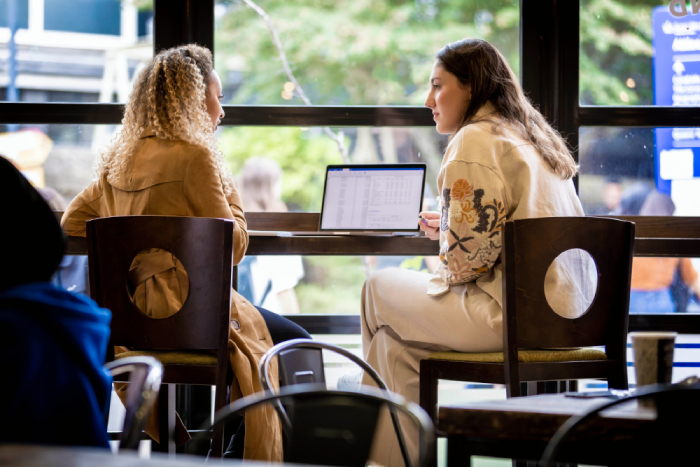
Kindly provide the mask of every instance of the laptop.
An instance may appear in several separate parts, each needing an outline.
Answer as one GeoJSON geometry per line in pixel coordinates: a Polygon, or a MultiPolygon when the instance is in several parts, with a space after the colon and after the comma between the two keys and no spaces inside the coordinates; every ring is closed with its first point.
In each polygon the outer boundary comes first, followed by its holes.
{"type": "MultiPolygon", "coordinates": [[[[327,167],[324,188],[323,200],[318,233],[325,235],[418,235],[420,231],[418,224],[423,201],[426,173],[426,164],[375,164],[367,165],[355,164],[353,165],[331,165],[327,167]]],[[[308,232],[294,234],[314,234],[308,232]]]]}

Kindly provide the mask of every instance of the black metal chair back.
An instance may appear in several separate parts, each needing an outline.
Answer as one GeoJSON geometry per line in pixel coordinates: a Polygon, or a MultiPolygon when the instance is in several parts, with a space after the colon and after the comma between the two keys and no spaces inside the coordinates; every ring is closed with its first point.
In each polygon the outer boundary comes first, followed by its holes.
{"type": "MultiPolygon", "coordinates": [[[[280,386],[309,383],[325,383],[325,378],[322,351],[327,350],[334,352],[347,358],[359,366],[365,373],[369,374],[377,386],[382,390],[388,391],[387,387],[380,375],[366,362],[347,350],[334,345],[307,339],[293,339],[276,345],[265,354],[260,363],[260,379],[263,389],[270,390],[269,379],[269,367],[274,358],[278,355],[280,372],[280,386]]],[[[406,465],[412,467],[403,432],[397,415],[394,409],[390,405],[390,411],[395,432],[406,465]]],[[[294,421],[290,415],[298,408],[292,407],[285,408],[279,401],[275,401],[273,404],[281,419],[285,432],[289,435],[292,431],[294,421]]]]}
{"type": "Polygon", "coordinates": [[[287,350],[282,350],[278,354],[280,386],[285,386],[298,384],[321,383],[326,383],[322,350],[314,348],[287,348],[287,350]]]}
{"type": "Polygon", "coordinates": [[[330,391],[322,384],[300,384],[281,388],[279,394],[260,393],[240,399],[216,413],[214,423],[205,425],[189,447],[190,453],[195,451],[199,442],[207,439],[207,434],[213,429],[239,417],[247,410],[266,403],[281,403],[293,405],[295,409],[291,416],[292,428],[285,447],[285,462],[312,465],[326,465],[344,467],[365,467],[369,458],[380,409],[385,405],[408,416],[419,427],[419,456],[418,467],[428,467],[435,440],[434,427],[428,415],[417,405],[396,394],[370,387],[364,387],[359,391],[330,391]]]}

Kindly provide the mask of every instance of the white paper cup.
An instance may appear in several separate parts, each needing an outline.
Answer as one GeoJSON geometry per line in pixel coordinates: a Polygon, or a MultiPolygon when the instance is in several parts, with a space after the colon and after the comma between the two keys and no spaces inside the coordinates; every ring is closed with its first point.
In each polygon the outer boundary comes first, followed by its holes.
{"type": "MultiPolygon", "coordinates": [[[[637,383],[637,387],[663,383],[669,384],[672,380],[673,360],[676,332],[634,332],[629,334],[632,340],[632,345],[634,353],[634,363],[637,383]]],[[[646,406],[653,406],[653,401],[642,399],[639,404],[646,406]]]]}

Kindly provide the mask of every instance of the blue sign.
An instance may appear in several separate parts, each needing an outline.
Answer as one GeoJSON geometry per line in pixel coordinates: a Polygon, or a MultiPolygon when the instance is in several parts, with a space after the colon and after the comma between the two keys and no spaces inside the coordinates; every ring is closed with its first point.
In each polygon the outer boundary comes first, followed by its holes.
{"type": "MultiPolygon", "coordinates": [[[[679,18],[671,15],[667,6],[659,6],[652,11],[652,36],[654,91],[654,104],[668,106],[700,107],[700,15],[691,15],[679,18]]],[[[677,180],[687,180],[700,176],[700,128],[661,128],[655,130],[656,149],[655,174],[657,189],[673,197],[673,182],[677,180]]]]}

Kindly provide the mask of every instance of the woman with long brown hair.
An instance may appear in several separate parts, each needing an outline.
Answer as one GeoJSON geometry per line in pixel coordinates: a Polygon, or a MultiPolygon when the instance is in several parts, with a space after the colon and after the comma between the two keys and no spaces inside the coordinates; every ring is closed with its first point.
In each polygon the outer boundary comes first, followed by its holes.
{"type": "MultiPolygon", "coordinates": [[[[159,52],[137,78],[122,121],[123,127],[102,155],[97,169],[97,179],[74,199],[64,214],[62,224],[68,235],[85,236],[86,220],[100,217],[124,215],[158,215],[224,218],[235,220],[233,244],[234,263],[238,264],[245,254],[248,238],[242,204],[217,144],[214,132],[224,115],[221,105],[222,84],[213,66],[211,51],[196,45],[186,45],[159,52]]],[[[261,391],[258,374],[259,359],[275,343],[292,338],[310,338],[304,330],[282,317],[254,306],[234,291],[229,336],[230,359],[234,377],[231,392],[231,400],[261,391]]],[[[169,316],[177,312],[187,298],[188,290],[186,271],[172,254],[158,249],[151,249],[136,255],[129,275],[139,280],[132,284],[134,301],[145,314],[155,318],[169,316]]],[[[246,415],[241,435],[245,429],[245,446],[239,446],[242,437],[238,436],[232,446],[243,448],[243,456],[249,459],[282,461],[281,432],[277,416],[272,408],[264,408],[246,415]]],[[[158,441],[157,418],[154,414],[146,431],[158,441]]],[[[188,433],[180,431],[179,443],[186,441],[188,433]]]]}
{"type": "MultiPolygon", "coordinates": [[[[434,274],[392,268],[379,271],[367,280],[362,294],[362,333],[364,358],[382,375],[390,389],[415,402],[419,399],[419,361],[434,351],[502,352],[502,265],[500,261],[503,225],[506,220],[541,217],[585,215],[571,179],[578,169],[563,139],[528,101],[507,62],[497,49],[483,40],[467,39],[446,45],[437,55],[430,79],[430,89],[425,105],[432,110],[438,133],[451,135],[437,179],[440,212],[422,212],[420,226],[428,237],[439,242],[436,248],[441,262],[434,274]]],[[[545,286],[552,309],[572,318],[584,312],[593,287],[590,265],[578,252],[554,262],[545,286]]],[[[400,450],[387,439],[381,452],[374,460],[384,465],[402,465],[400,450]]],[[[416,440],[409,436],[409,446],[416,440]]]]}

